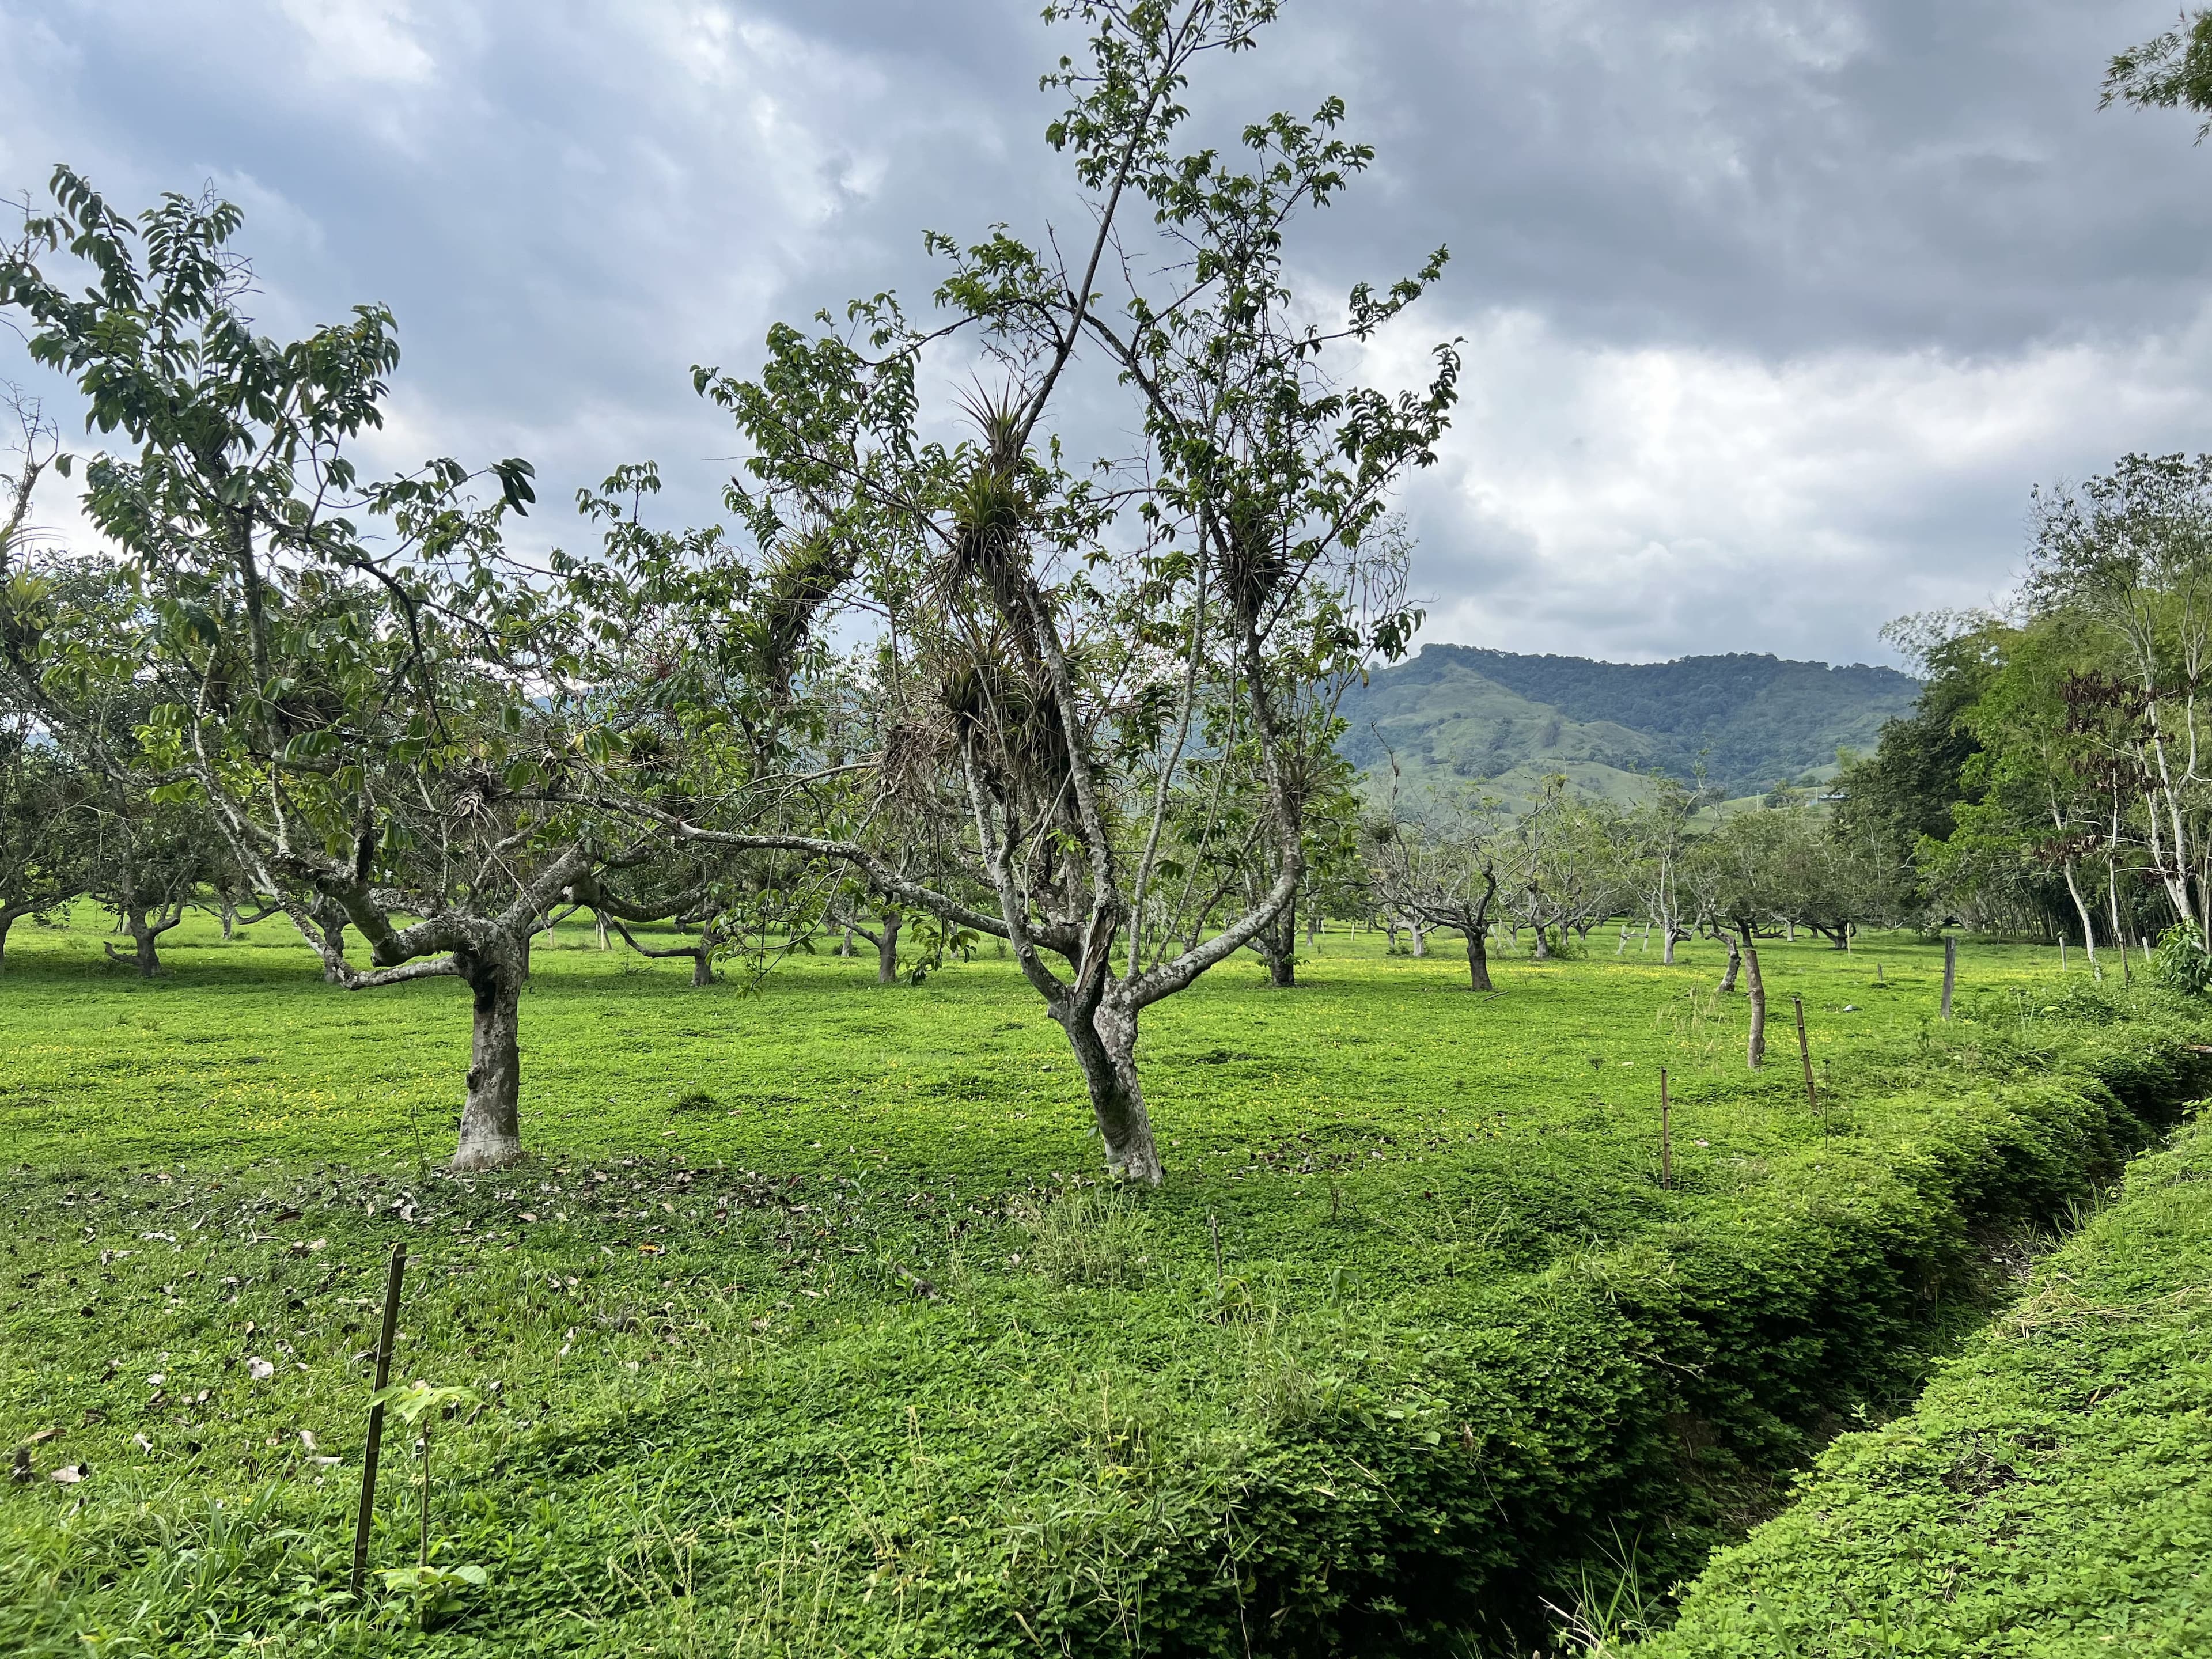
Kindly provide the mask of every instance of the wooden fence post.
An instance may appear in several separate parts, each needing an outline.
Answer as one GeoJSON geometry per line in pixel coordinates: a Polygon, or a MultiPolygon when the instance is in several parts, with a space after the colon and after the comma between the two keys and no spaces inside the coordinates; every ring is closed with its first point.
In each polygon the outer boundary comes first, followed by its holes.
{"type": "MultiPolygon", "coordinates": [[[[372,1406],[367,1431],[361,1495],[357,1514],[351,1574],[351,1595],[357,1602],[362,1596],[364,1585],[385,1413],[381,1402],[372,1406]]],[[[387,1384],[395,1337],[406,1251],[404,1241],[394,1244],[389,1266],[374,1370],[374,1390],[380,1392],[387,1384]]]]}
{"type": "Polygon", "coordinates": [[[1956,969],[1956,938],[1947,934],[1945,940],[1945,955],[1941,1006],[1941,1018],[1947,1022],[1952,1020],[1956,969]]]}
{"type": "Polygon", "coordinates": [[[1659,1073],[1661,1100],[1661,1144],[1662,1189],[1672,1190],[1670,1105],[1668,1069],[1662,1066],[1659,1073]]]}

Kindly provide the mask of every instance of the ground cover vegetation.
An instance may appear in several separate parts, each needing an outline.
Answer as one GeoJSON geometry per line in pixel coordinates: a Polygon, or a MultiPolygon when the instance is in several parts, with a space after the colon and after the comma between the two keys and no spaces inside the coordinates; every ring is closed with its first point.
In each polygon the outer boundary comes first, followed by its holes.
{"type": "MultiPolygon", "coordinates": [[[[1778,1479],[1838,1426],[1907,1404],[1929,1358],[1985,1306],[2015,1230],[2053,1223],[2199,1086],[2191,1004],[2110,995],[2034,946],[1976,946],[1948,1026],[1937,948],[1893,936],[1874,951],[1769,943],[1769,988],[1808,1005],[1818,1102],[1796,1069],[1743,1067],[1744,1000],[1715,997],[1719,946],[1693,942],[1677,961],[1499,952],[1495,997],[1472,996],[1454,960],[1388,955],[1385,935],[1325,934],[1287,993],[1253,958],[1165,1007],[1150,1030],[1158,1105],[1182,1171],[1150,1195],[1091,1182],[1080,1081],[1011,963],[988,951],[886,989],[862,955],[799,954],[754,994],[599,945],[580,921],[539,939],[525,995],[548,1118],[534,1159],[502,1176],[441,1170],[423,1145],[453,1118],[449,1066],[465,1037],[433,982],[355,1002],[265,921],[228,944],[196,916],[152,983],[107,962],[90,912],[75,927],[33,927],[10,966],[5,1431],[33,1464],[6,1498],[6,1640],[24,1652],[422,1644],[427,1650],[1128,1652],[1515,1650],[1624,1572],[1660,1585],[1771,1506],[1778,1479]],[[489,1573],[426,1632],[411,1590],[346,1600],[351,1510],[384,1252],[402,1238],[413,1257],[396,1374],[474,1390],[437,1435],[429,1559],[489,1573]],[[1661,1064],[1672,1080],[1670,1184],[1662,1184],[1656,1094],[1661,1064]]],[[[376,1560],[412,1562],[422,1493],[388,1456],[376,1560]]]]}
{"type": "Polygon", "coordinates": [[[2134,1162],[2114,1201],[2089,1215],[2077,1235],[2035,1266],[2021,1300],[1939,1371],[1913,1412],[1880,1431],[1847,1435],[1821,1456],[1786,1513],[1718,1559],[1687,1591],[1678,1625],[1638,1651],[1671,1655],[2196,1654],[2212,1644],[2212,1372],[2205,1343],[2207,1288],[2212,1282],[2212,1124],[2199,1120],[2169,1148],[2134,1162]]]}
{"type": "Polygon", "coordinates": [[[928,325],[884,294],[772,334],[754,374],[695,371],[744,444],[723,528],[661,529],[649,462],[577,492],[586,546],[522,536],[536,474],[519,458],[363,478],[352,456],[397,372],[396,322],[374,306],[290,343],[255,333],[234,208],[176,197],[131,217],[65,167],[0,261],[0,306],[112,450],[82,457],[27,403],[0,555],[0,863],[9,1271],[0,1425],[20,1446],[0,1549],[0,1638],[25,1652],[181,1650],[1285,1654],[1526,1651],[1690,1574],[1839,1428],[1890,1414],[2005,1289],[2005,1267],[2204,1091],[2212,823],[2197,688],[2211,644],[2212,462],[2146,457],[2044,496],[2018,609],[1899,625],[1927,675],[1912,708],[1820,799],[1787,786],[1731,814],[1695,770],[1610,801],[1551,771],[1509,803],[1489,779],[1414,793],[1388,742],[1366,787],[1346,757],[1346,700],[1416,632],[1395,487],[1434,457],[1461,369],[1449,343],[1397,391],[1344,378],[1359,343],[1407,319],[1444,261],[1326,308],[1292,289],[1296,237],[1370,165],[1338,102],[1236,125],[1202,85],[1273,20],[1262,0],[1054,8],[1086,38],[1046,78],[1072,182],[1062,228],[928,239],[945,269],[928,325]],[[356,1414],[387,1361],[401,1456],[376,1516],[380,1583],[348,1586],[356,1414]],[[28,504],[58,478],[79,483],[101,556],[40,539],[28,504]],[[1137,453],[1078,459],[1058,412],[1122,398],[1137,453]],[[387,1250],[412,1257],[402,1337],[374,1328],[387,1250]]]}

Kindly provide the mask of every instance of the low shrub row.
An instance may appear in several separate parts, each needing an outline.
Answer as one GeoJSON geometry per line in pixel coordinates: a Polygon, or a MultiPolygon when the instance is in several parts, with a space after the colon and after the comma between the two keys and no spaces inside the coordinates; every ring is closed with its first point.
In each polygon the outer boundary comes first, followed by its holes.
{"type": "Polygon", "coordinates": [[[1637,1650],[1659,1659],[1833,1659],[1865,1655],[2179,1656],[2212,1652],[2212,1120],[2130,1166],[2121,1198],[2037,1267],[2027,1296],[1942,1370],[1911,1414],[1874,1431],[1846,1435],[1822,1455],[1784,1513],[1717,1559],[1688,1591],[1674,1628],[1637,1650]]]}

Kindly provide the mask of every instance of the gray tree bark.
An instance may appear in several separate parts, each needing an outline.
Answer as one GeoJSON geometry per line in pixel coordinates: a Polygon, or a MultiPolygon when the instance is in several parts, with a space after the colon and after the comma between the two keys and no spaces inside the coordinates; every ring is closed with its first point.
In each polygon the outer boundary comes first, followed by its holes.
{"type": "Polygon", "coordinates": [[[1062,1024],[1085,1079],[1103,1140],[1108,1172],[1121,1178],[1157,1185],[1163,1176],[1155,1139],[1143,1097],[1135,1058],[1138,1029],[1138,1012],[1103,1000],[1086,1014],[1079,1002],[1063,1001],[1048,1008],[1053,1018],[1062,1024]]]}
{"type": "Polygon", "coordinates": [[[1750,1006],[1751,1020],[1747,1042],[1747,1066],[1753,1070],[1762,1069],[1765,1048],[1766,996],[1756,950],[1748,927],[1741,929],[1741,953],[1750,1006]]]}
{"type": "Polygon", "coordinates": [[[493,1169],[514,1162],[521,1153],[519,1113],[521,1067],[519,1006],[523,973],[520,950],[455,952],[455,961],[473,999],[472,1050],[457,1149],[451,1166],[458,1170],[493,1169]]]}

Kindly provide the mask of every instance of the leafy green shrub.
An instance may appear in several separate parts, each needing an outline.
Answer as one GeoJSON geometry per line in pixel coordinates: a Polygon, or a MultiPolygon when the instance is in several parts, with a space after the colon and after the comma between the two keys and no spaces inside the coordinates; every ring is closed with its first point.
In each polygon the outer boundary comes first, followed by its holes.
{"type": "Polygon", "coordinates": [[[2148,970],[2155,983],[2179,994],[2192,996],[2202,996],[2212,983],[2212,954],[2208,954],[2195,930],[2179,922],[2165,930],[2154,951],[2148,970]]]}
{"type": "Polygon", "coordinates": [[[2039,1010],[2042,1015],[2083,1025],[2100,1026],[2123,1023],[2134,1016],[2125,1002],[2110,988],[2086,978],[2069,979],[2056,994],[2041,1004],[2039,1010]]]}

